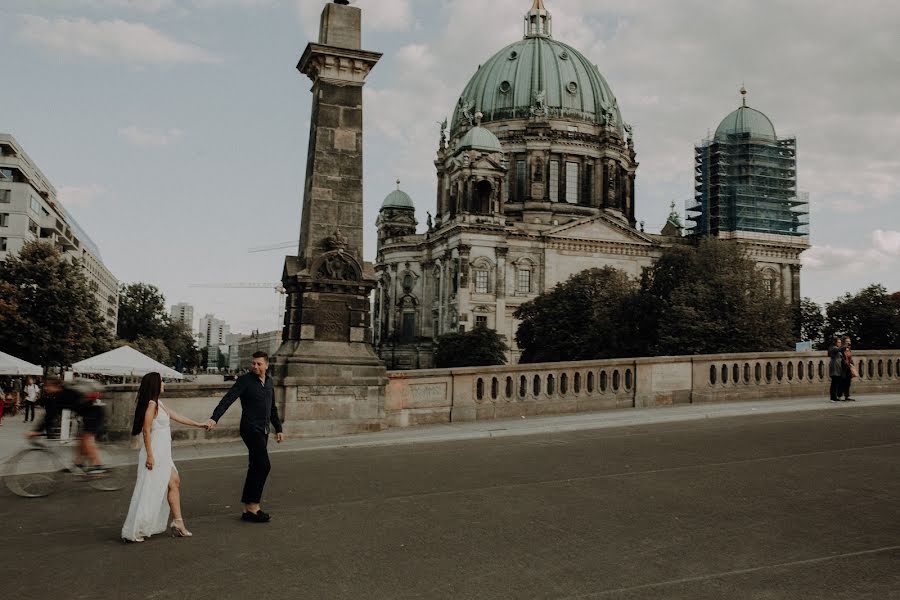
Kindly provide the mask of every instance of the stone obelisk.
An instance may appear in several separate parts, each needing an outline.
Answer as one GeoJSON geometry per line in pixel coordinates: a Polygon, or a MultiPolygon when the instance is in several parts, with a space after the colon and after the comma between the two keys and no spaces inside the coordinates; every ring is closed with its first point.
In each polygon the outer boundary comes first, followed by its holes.
{"type": "Polygon", "coordinates": [[[296,68],[312,80],[312,111],[298,256],[287,256],[282,279],[287,295],[282,344],[273,361],[277,399],[285,411],[286,431],[292,435],[324,435],[381,429],[384,413],[384,391],[387,380],[385,367],[373,351],[370,318],[370,293],[375,288],[374,270],[363,261],[363,84],[382,54],[361,50],[361,10],[338,0],[325,6],[321,16],[319,42],[308,44],[296,68]]]}

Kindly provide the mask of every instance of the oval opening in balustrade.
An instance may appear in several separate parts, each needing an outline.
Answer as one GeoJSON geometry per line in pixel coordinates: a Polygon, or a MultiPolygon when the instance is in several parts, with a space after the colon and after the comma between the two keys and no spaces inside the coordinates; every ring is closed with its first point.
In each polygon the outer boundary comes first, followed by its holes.
{"type": "Polygon", "coordinates": [[[711,385],[715,385],[717,382],[717,369],[715,365],[711,365],[710,368],[709,381],[711,385]]]}
{"type": "Polygon", "coordinates": [[[892,377],[893,375],[893,363],[890,359],[887,362],[887,369],[888,377],[892,377]]]}
{"type": "Polygon", "coordinates": [[[797,372],[798,380],[802,381],[804,379],[805,371],[805,364],[801,361],[799,361],[797,367],[797,372]]]}
{"type": "Polygon", "coordinates": [[[629,391],[632,389],[633,381],[633,374],[631,369],[627,369],[625,373],[625,389],[629,391]]]}
{"type": "Polygon", "coordinates": [[[533,379],[533,395],[536,396],[540,395],[541,389],[541,379],[539,375],[535,375],[533,379]]]}
{"type": "Polygon", "coordinates": [[[740,379],[740,370],[739,365],[735,363],[732,368],[732,383],[737,384],[739,383],[740,379]]]}
{"type": "Polygon", "coordinates": [[[505,396],[507,399],[511,399],[513,395],[513,380],[511,376],[506,377],[505,396]]]}
{"type": "Polygon", "coordinates": [[[814,361],[809,361],[807,364],[807,368],[808,378],[812,381],[815,377],[814,361]]]}
{"type": "Polygon", "coordinates": [[[499,381],[495,376],[492,380],[491,389],[491,394],[492,400],[497,400],[499,393],[499,381]]]}
{"type": "Polygon", "coordinates": [[[484,383],[483,379],[479,378],[478,377],[476,385],[476,397],[479,401],[483,399],[484,391],[484,383]]]}
{"type": "Polygon", "coordinates": [[[547,395],[553,395],[555,392],[555,377],[551,374],[547,376],[546,389],[547,387],[547,395]]]}
{"type": "Polygon", "coordinates": [[[880,378],[884,377],[884,369],[883,360],[879,359],[878,362],[878,377],[880,378]]]}
{"type": "Polygon", "coordinates": [[[573,381],[573,390],[575,394],[579,394],[581,390],[581,373],[575,373],[573,381]]]}
{"type": "Polygon", "coordinates": [[[564,373],[560,375],[560,391],[561,395],[566,395],[568,390],[568,375],[564,373]]]}
{"type": "Polygon", "coordinates": [[[766,363],[766,367],[765,371],[766,379],[767,382],[771,382],[773,377],[773,368],[772,363],[768,362],[770,363],[766,363]]]}
{"type": "Polygon", "coordinates": [[[751,376],[751,369],[749,364],[745,363],[743,371],[743,379],[745,384],[749,384],[751,376]]]}
{"type": "Polygon", "coordinates": [[[613,389],[614,391],[618,391],[620,387],[621,381],[621,377],[620,372],[617,368],[613,373],[612,381],[613,389]]]}
{"type": "Polygon", "coordinates": [[[594,374],[592,371],[587,373],[587,391],[589,394],[594,392],[594,374]]]}
{"type": "Polygon", "coordinates": [[[787,378],[790,382],[791,381],[793,380],[794,372],[794,367],[793,362],[788,362],[787,365],[787,378]]]}
{"type": "Polygon", "coordinates": [[[895,373],[897,377],[900,377],[900,359],[897,359],[895,366],[895,373]]]}
{"type": "Polygon", "coordinates": [[[784,377],[785,373],[784,364],[780,362],[778,362],[776,366],[776,376],[778,381],[782,381],[784,377]]]}
{"type": "Polygon", "coordinates": [[[728,374],[729,374],[727,365],[722,365],[721,370],[721,377],[723,385],[728,383],[728,374]]]}
{"type": "Polygon", "coordinates": [[[606,371],[602,371],[600,374],[600,388],[601,392],[606,392],[608,387],[608,376],[606,371]]]}
{"type": "Polygon", "coordinates": [[[519,394],[520,398],[524,398],[527,393],[527,381],[526,376],[522,375],[519,382],[519,394]]]}
{"type": "Polygon", "coordinates": [[[761,381],[762,377],[762,368],[760,363],[756,363],[754,371],[755,380],[758,385],[761,381]]]}
{"type": "Polygon", "coordinates": [[[875,365],[874,361],[870,359],[868,362],[868,375],[870,379],[874,378],[875,372],[875,365]]]}
{"type": "Polygon", "coordinates": [[[818,377],[820,380],[824,380],[825,376],[825,365],[824,361],[819,361],[818,368],[818,377]]]}

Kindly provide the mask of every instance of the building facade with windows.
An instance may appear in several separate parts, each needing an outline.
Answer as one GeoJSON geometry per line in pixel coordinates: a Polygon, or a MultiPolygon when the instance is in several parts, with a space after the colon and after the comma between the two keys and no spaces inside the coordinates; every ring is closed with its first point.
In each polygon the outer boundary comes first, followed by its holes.
{"type": "Polygon", "coordinates": [[[808,194],[797,189],[796,138],[778,136],[771,120],[763,113],[746,105],[747,89],[741,88],[742,105],[722,119],[714,134],[695,147],[695,198],[688,203],[688,220],[694,223],[688,230],[689,235],[709,236],[738,241],[758,264],[770,293],[779,293],[799,307],[801,253],[809,247],[808,194]]]}
{"type": "Polygon", "coordinates": [[[212,346],[227,346],[230,332],[230,327],[224,320],[218,319],[212,314],[207,314],[200,318],[198,336],[198,348],[206,348],[212,346]]]}
{"type": "MultiPolygon", "coordinates": [[[[437,181],[435,216],[428,214],[425,233],[418,233],[414,201],[398,187],[385,198],[377,219],[376,288],[373,311],[375,348],[389,369],[431,368],[435,339],[444,334],[488,326],[503,336],[510,348],[508,362],[519,362],[515,336],[519,323],[513,315],[519,306],[583,270],[606,266],[617,268],[636,278],[659,257],[665,246],[684,242],[680,217],[674,210],[660,235],[645,233],[635,220],[635,180],[638,164],[632,129],[624,120],[614,94],[596,65],[574,48],[552,37],[552,17],[542,0],[535,0],[525,16],[524,38],[504,48],[480,65],[458,99],[450,124],[442,123],[435,162],[437,181]]],[[[759,260],[790,263],[800,254],[784,253],[779,243],[758,253],[759,260]]]]}
{"type": "Polygon", "coordinates": [[[170,317],[172,321],[181,323],[190,331],[194,331],[193,327],[194,315],[194,309],[192,305],[187,303],[178,303],[171,306],[170,313],[170,317]]]}
{"type": "Polygon", "coordinates": [[[77,259],[97,300],[99,311],[108,329],[115,334],[118,314],[119,282],[104,264],[98,248],[58,200],[56,190],[18,143],[14,137],[8,134],[0,134],[0,260],[5,260],[7,256],[18,253],[28,241],[39,240],[53,243],[63,255],[70,259],[77,259]]]}

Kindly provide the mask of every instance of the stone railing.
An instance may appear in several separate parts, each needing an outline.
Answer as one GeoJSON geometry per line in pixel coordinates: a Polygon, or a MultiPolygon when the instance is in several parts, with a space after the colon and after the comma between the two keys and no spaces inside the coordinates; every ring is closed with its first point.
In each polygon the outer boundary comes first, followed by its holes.
{"type": "MultiPolygon", "coordinates": [[[[296,403],[285,406],[282,400],[279,406],[288,436],[326,436],[382,428],[595,411],[619,408],[650,407],[697,403],[819,396],[826,401],[830,382],[827,356],[822,352],[784,352],[626,359],[486,367],[388,372],[383,418],[354,422],[352,400],[323,389],[324,397],[303,400],[318,411],[298,411],[296,403]],[[314,414],[319,420],[302,420],[300,414],[314,414]]],[[[900,351],[857,351],[854,356],[861,375],[852,383],[852,395],[871,393],[900,393],[900,351]]],[[[162,401],[177,412],[199,421],[205,421],[231,384],[168,384],[162,401]]],[[[107,406],[107,424],[112,438],[126,438],[132,423],[137,385],[108,386],[102,397],[107,406]]],[[[173,425],[175,442],[238,439],[240,408],[235,405],[222,419],[215,433],[173,425]]]]}
{"type": "MultiPolygon", "coordinates": [[[[781,352],[628,359],[418,371],[390,372],[386,400],[386,421],[389,427],[592,411],[614,408],[647,407],[709,402],[816,396],[827,398],[830,381],[827,356],[822,352],[781,352]]],[[[900,351],[859,351],[854,355],[861,376],[853,381],[852,393],[900,392],[900,351]]]]}

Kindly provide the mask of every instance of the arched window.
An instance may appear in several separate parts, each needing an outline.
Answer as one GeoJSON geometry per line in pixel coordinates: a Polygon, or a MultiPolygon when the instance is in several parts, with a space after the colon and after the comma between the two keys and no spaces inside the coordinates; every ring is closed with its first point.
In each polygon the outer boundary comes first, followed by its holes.
{"type": "Polygon", "coordinates": [[[491,204],[493,188],[490,182],[486,180],[482,180],[475,185],[473,201],[472,202],[472,213],[487,215],[491,213],[491,204]]]}

